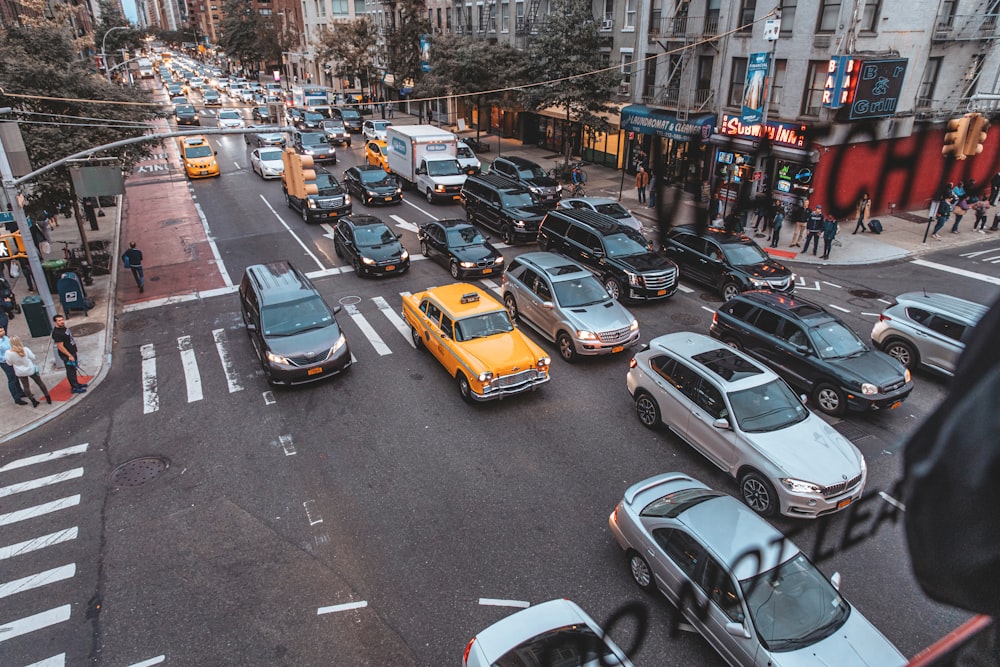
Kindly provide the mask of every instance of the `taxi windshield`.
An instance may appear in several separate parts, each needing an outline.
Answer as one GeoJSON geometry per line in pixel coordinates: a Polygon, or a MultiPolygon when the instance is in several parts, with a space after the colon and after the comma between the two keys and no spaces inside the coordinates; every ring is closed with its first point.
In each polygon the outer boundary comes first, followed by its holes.
{"type": "Polygon", "coordinates": [[[193,158],[198,158],[209,157],[213,155],[213,152],[210,146],[206,145],[201,145],[197,146],[189,147],[185,149],[185,157],[190,159],[193,158]]]}
{"type": "Polygon", "coordinates": [[[508,333],[514,330],[506,309],[494,312],[478,315],[459,320],[455,326],[455,332],[456,340],[463,341],[486,337],[501,333],[508,333]]]}

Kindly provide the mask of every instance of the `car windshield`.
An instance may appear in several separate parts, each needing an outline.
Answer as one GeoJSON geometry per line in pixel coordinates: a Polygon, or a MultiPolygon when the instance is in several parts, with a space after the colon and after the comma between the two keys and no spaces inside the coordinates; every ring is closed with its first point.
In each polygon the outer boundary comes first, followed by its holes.
{"type": "Polygon", "coordinates": [[[375,131],[380,132],[385,131],[386,129],[391,123],[384,121],[373,121],[372,126],[375,131]]]}
{"type": "Polygon", "coordinates": [[[811,329],[813,340],[816,346],[817,354],[823,359],[834,359],[859,355],[869,350],[854,331],[838,320],[832,320],[811,329]]]}
{"type": "Polygon", "coordinates": [[[176,107],[176,115],[192,115],[196,114],[196,109],[192,106],[188,106],[182,105],[176,107]]]}
{"type": "Polygon", "coordinates": [[[346,120],[357,120],[361,118],[359,112],[353,109],[341,109],[340,112],[342,118],[346,120]]]}
{"type": "Polygon", "coordinates": [[[240,119],[241,117],[239,113],[234,111],[223,111],[218,113],[218,117],[221,119],[240,119]]]}
{"type": "Polygon", "coordinates": [[[572,279],[558,281],[553,283],[556,300],[560,306],[567,308],[589,306],[609,301],[611,298],[601,284],[593,276],[581,275],[581,277],[572,279]]]}
{"type": "Polygon", "coordinates": [[[335,132],[343,132],[345,129],[343,123],[339,121],[335,121],[327,120],[321,124],[324,130],[335,132]]]}
{"type": "Polygon", "coordinates": [[[456,340],[463,341],[486,337],[501,333],[507,333],[514,330],[506,310],[502,310],[489,313],[478,315],[460,320],[455,324],[456,340]]]}
{"type": "Polygon", "coordinates": [[[198,158],[209,157],[213,155],[213,152],[210,146],[205,145],[204,145],[190,147],[185,149],[185,156],[188,158],[198,158]]]}
{"type": "Polygon", "coordinates": [[[361,247],[375,247],[399,241],[394,233],[384,224],[373,224],[356,227],[354,233],[356,244],[361,247]]]}
{"type": "Polygon", "coordinates": [[[535,667],[539,665],[558,667],[587,667],[599,665],[613,666],[622,664],[612,650],[586,625],[581,623],[548,630],[525,641],[510,650],[494,662],[491,667],[535,667]]]}
{"type": "Polygon", "coordinates": [[[595,207],[596,212],[618,219],[630,217],[629,211],[615,201],[610,203],[606,203],[596,204],[595,207]]]}
{"type": "Polygon", "coordinates": [[[517,170],[520,177],[528,179],[533,178],[542,178],[547,177],[546,171],[537,165],[530,167],[522,167],[517,170]]]}
{"type": "Polygon", "coordinates": [[[528,207],[533,206],[535,202],[530,193],[524,192],[519,193],[507,193],[501,195],[502,203],[505,208],[509,208],[528,207]]]}
{"type": "Polygon", "coordinates": [[[439,176],[458,175],[463,173],[457,160],[436,160],[427,162],[427,172],[429,176],[439,176]]]}
{"type": "Polygon", "coordinates": [[[641,243],[631,235],[624,233],[616,233],[605,237],[605,246],[608,257],[617,257],[643,254],[649,252],[647,245],[641,243]]]}
{"type": "Polygon", "coordinates": [[[328,145],[328,142],[324,134],[319,133],[305,133],[301,135],[301,143],[307,146],[324,145],[328,145]]]}
{"type": "Polygon", "coordinates": [[[744,266],[758,264],[765,262],[768,258],[761,248],[754,243],[726,243],[721,245],[726,258],[729,263],[736,266],[744,266]]]}
{"type": "Polygon", "coordinates": [[[465,146],[458,146],[457,151],[457,156],[460,158],[467,158],[472,159],[476,157],[473,151],[469,147],[465,146]]]}
{"type": "Polygon", "coordinates": [[[311,123],[318,123],[322,121],[324,117],[321,114],[312,112],[305,112],[304,117],[305,121],[311,123]]]}
{"type": "Polygon", "coordinates": [[[768,383],[747,389],[729,393],[730,404],[736,422],[744,432],[752,433],[776,431],[805,420],[809,414],[807,410],[784,381],[776,379],[768,383]]]}
{"type": "Polygon", "coordinates": [[[265,336],[287,336],[327,326],[334,321],[333,315],[323,300],[317,296],[310,296],[298,300],[275,304],[263,307],[261,311],[261,318],[262,328],[265,336]]]}
{"type": "Polygon", "coordinates": [[[318,195],[323,196],[330,196],[340,194],[342,189],[337,181],[328,173],[317,173],[315,182],[318,190],[318,195]]]}
{"type": "Polygon", "coordinates": [[[845,623],[852,609],[829,581],[800,553],[771,571],[761,573],[739,582],[753,622],[762,643],[772,652],[791,651],[812,645],[831,635],[845,623]]]}
{"type": "Polygon", "coordinates": [[[365,185],[374,186],[390,186],[395,185],[395,179],[389,174],[380,168],[377,170],[359,170],[360,175],[360,179],[365,185]]]}
{"type": "Polygon", "coordinates": [[[273,151],[260,152],[260,161],[282,161],[282,151],[273,151]]]}
{"type": "Polygon", "coordinates": [[[475,227],[469,226],[456,228],[447,230],[447,243],[449,247],[460,247],[472,245],[480,245],[486,242],[485,240],[475,227]]]}

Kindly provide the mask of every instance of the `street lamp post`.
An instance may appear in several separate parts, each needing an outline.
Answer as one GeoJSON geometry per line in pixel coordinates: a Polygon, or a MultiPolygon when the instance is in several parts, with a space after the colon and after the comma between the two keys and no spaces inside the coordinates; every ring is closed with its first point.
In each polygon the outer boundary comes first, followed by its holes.
{"type": "Polygon", "coordinates": [[[106,46],[106,41],[109,34],[116,30],[127,30],[131,29],[131,26],[115,26],[106,31],[102,39],[101,57],[105,68],[107,82],[111,82],[110,68],[107,61],[106,46]]]}

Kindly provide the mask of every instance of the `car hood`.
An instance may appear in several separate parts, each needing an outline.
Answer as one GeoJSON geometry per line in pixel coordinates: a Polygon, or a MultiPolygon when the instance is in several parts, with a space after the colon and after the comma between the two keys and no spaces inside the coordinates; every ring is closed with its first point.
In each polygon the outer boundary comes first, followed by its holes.
{"type": "Polygon", "coordinates": [[[880,387],[901,381],[904,377],[904,369],[896,360],[881,351],[870,348],[865,352],[854,357],[826,360],[830,365],[839,369],[843,375],[855,378],[858,383],[868,382],[880,387]]]}
{"type": "Polygon", "coordinates": [[[259,163],[264,167],[268,169],[277,170],[283,170],[283,160],[259,160],[259,163]]]}
{"type": "Polygon", "coordinates": [[[612,261],[616,261],[628,269],[635,273],[643,273],[651,271],[667,270],[676,268],[674,263],[669,259],[661,254],[653,252],[612,258],[607,258],[612,261]]]}
{"type": "Polygon", "coordinates": [[[862,455],[854,445],[817,415],[811,413],[808,418],[788,428],[762,433],[744,433],[753,445],[789,477],[826,486],[840,484],[859,475],[862,469],[862,455]]]}
{"type": "Polygon", "coordinates": [[[580,307],[562,308],[562,312],[572,323],[578,329],[595,332],[610,331],[627,328],[635,318],[619,303],[611,298],[601,303],[580,307]]]}
{"type": "Polygon", "coordinates": [[[468,354],[478,360],[480,368],[475,371],[490,370],[495,376],[506,375],[536,368],[539,357],[546,356],[517,330],[507,333],[503,333],[459,343],[468,354]]]}
{"type": "Polygon", "coordinates": [[[764,279],[787,278],[792,273],[788,268],[772,259],[769,258],[763,262],[757,264],[743,265],[740,268],[756,278],[764,279]]]}
{"type": "Polygon", "coordinates": [[[289,336],[264,336],[269,351],[282,356],[307,357],[311,358],[329,351],[341,334],[339,326],[334,322],[330,326],[289,336]]]}
{"type": "Polygon", "coordinates": [[[398,243],[390,243],[377,246],[370,246],[358,247],[358,252],[363,256],[376,261],[385,261],[400,258],[403,250],[402,245],[398,243]]]}
{"type": "Polygon", "coordinates": [[[499,255],[495,248],[488,244],[483,245],[472,245],[456,247],[451,248],[452,253],[461,261],[475,261],[499,255]]]}
{"type": "Polygon", "coordinates": [[[466,182],[467,175],[463,173],[462,174],[458,174],[439,176],[432,176],[428,175],[427,178],[437,184],[446,185],[462,185],[466,182]]]}
{"type": "Polygon", "coordinates": [[[366,191],[374,194],[387,196],[396,194],[397,186],[395,185],[375,185],[365,184],[361,183],[361,188],[366,191]]]}
{"type": "Polygon", "coordinates": [[[543,188],[553,188],[559,185],[558,181],[547,176],[542,177],[535,177],[522,179],[527,183],[543,188]]]}
{"type": "Polygon", "coordinates": [[[850,667],[895,667],[907,664],[907,660],[886,637],[853,607],[846,622],[832,635],[814,644],[795,651],[772,654],[774,667],[810,667],[825,666],[850,667]]]}
{"type": "Polygon", "coordinates": [[[532,206],[520,207],[509,209],[509,213],[516,218],[520,220],[536,220],[540,222],[548,212],[548,209],[541,205],[534,205],[532,206]]]}

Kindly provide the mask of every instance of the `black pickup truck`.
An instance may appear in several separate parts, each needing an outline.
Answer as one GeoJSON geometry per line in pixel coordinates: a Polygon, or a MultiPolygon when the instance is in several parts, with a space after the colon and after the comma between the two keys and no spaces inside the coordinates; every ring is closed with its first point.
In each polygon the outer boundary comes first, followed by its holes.
{"type": "Polygon", "coordinates": [[[299,212],[303,221],[307,223],[340,218],[353,212],[351,198],[347,191],[333,175],[324,170],[317,171],[315,183],[318,188],[318,194],[308,195],[304,200],[290,193],[284,180],[282,185],[287,205],[292,209],[299,212]]]}

